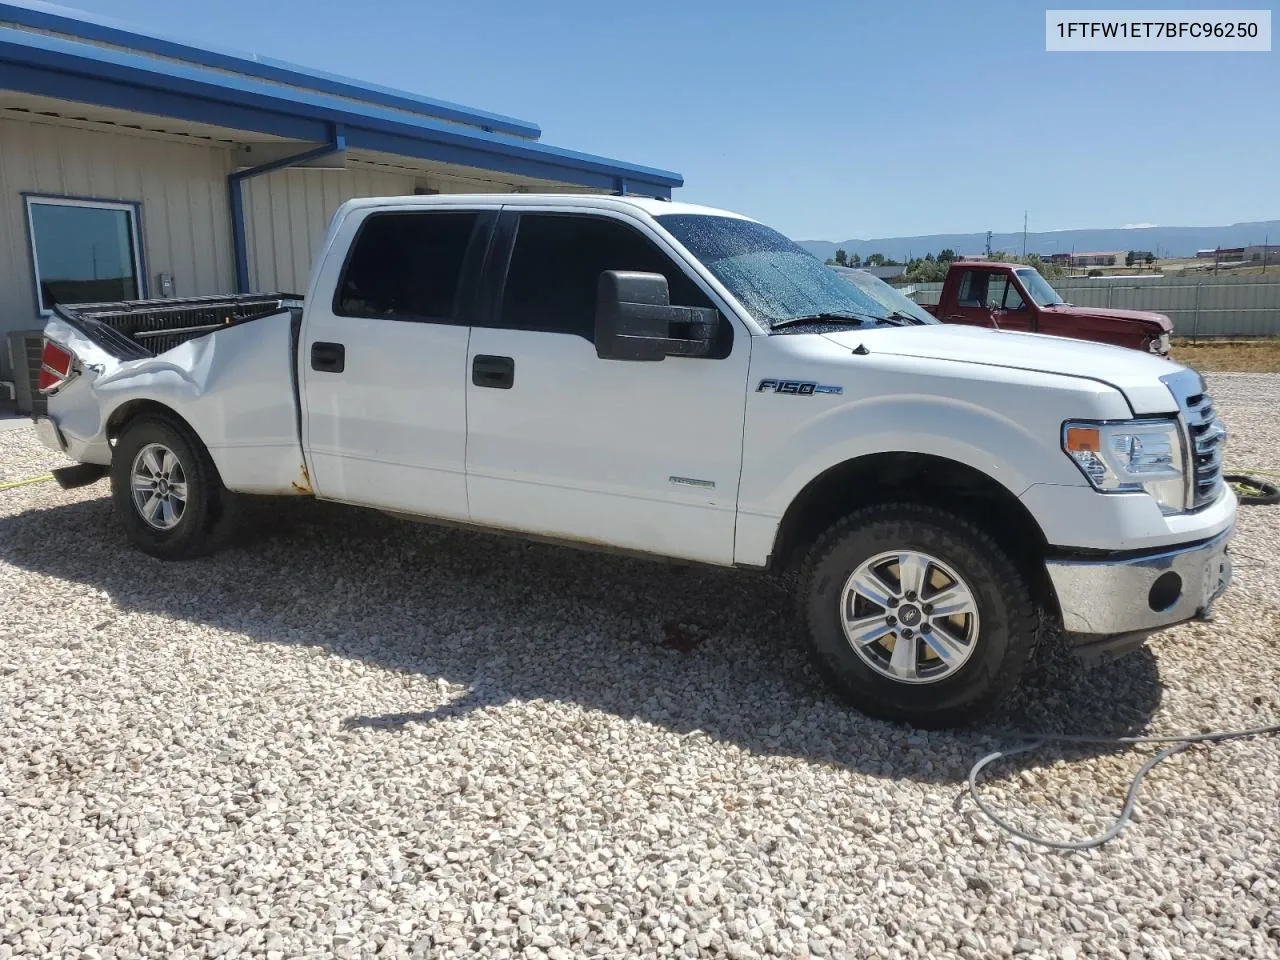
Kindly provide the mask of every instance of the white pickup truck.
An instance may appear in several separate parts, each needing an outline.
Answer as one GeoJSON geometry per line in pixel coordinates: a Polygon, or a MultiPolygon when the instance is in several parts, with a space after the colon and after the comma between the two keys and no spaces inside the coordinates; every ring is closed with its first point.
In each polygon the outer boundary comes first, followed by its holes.
{"type": "Polygon", "coordinates": [[[45,442],[81,464],[61,472],[64,486],[110,477],[116,513],[135,546],[162,559],[191,559],[220,545],[235,516],[236,494],[307,495],[411,516],[708,564],[798,572],[798,607],[822,672],[859,709],[928,726],[964,722],[1013,687],[1034,656],[1041,631],[1055,626],[1082,650],[1117,652],[1174,623],[1204,616],[1231,579],[1227,552],[1237,501],[1221,476],[1222,430],[1198,373],[1138,351],[1054,337],[948,326],[885,305],[764,224],[720,210],[632,197],[492,195],[354,200],[339,208],[321,245],[305,301],[235,299],[60,307],[48,323],[41,383],[49,413],[36,424],[45,442]]]}

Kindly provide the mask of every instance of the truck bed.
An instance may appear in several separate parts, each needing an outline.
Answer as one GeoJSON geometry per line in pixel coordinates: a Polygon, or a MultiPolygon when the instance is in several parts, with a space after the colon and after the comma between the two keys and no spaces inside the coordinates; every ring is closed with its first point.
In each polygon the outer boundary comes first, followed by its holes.
{"type": "Polygon", "coordinates": [[[54,312],[120,361],[135,360],[155,356],[190,340],[289,309],[300,309],[304,300],[295,294],[273,293],[143,300],[54,306],[54,312]]]}
{"type": "Polygon", "coordinates": [[[57,445],[75,461],[107,465],[112,461],[112,417],[139,404],[162,407],[189,426],[206,447],[223,482],[231,491],[258,494],[310,493],[308,474],[303,461],[296,353],[302,313],[301,300],[276,294],[58,306],[44,329],[46,337],[72,352],[79,372],[49,396],[48,416],[56,428],[57,445]]]}

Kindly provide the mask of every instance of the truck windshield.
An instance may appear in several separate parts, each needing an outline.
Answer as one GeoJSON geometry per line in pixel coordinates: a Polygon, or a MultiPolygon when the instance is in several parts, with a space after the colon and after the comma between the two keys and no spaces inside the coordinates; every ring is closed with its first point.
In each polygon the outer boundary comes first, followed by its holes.
{"type": "Polygon", "coordinates": [[[894,287],[867,271],[854,268],[839,273],[845,280],[854,284],[862,291],[877,300],[888,310],[898,315],[909,317],[922,324],[933,324],[941,322],[935,317],[894,287]]]}
{"type": "Polygon", "coordinates": [[[773,229],[750,220],[702,214],[664,214],[655,219],[706,266],[760,324],[770,329],[801,318],[829,318],[833,321],[857,325],[882,319],[888,323],[898,323],[883,304],[826,267],[819,259],[773,229]]]}
{"type": "Polygon", "coordinates": [[[1059,305],[1065,303],[1048,282],[1034,269],[1027,268],[1015,271],[1027,292],[1039,307],[1044,307],[1059,305]]]}

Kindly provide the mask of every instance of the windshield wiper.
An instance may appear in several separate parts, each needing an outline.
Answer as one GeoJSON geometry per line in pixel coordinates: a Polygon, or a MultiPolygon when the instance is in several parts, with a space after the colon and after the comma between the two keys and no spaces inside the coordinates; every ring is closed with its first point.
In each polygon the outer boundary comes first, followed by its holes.
{"type": "Polygon", "coordinates": [[[860,323],[871,322],[880,322],[887,318],[865,314],[850,312],[820,312],[812,314],[789,318],[773,322],[770,329],[779,329],[784,327],[810,323],[847,323],[855,321],[860,323]]]}
{"type": "Polygon", "coordinates": [[[902,326],[909,325],[921,325],[924,323],[919,318],[900,310],[895,310],[890,313],[888,317],[884,318],[884,322],[896,322],[896,325],[902,326]]]}

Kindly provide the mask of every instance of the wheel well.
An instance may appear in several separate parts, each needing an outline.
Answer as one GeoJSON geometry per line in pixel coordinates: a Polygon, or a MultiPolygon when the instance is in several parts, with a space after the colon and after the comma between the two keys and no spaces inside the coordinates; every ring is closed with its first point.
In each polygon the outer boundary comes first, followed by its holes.
{"type": "Polygon", "coordinates": [[[770,563],[778,571],[796,571],[810,545],[830,526],[855,509],[882,503],[917,503],[946,509],[974,523],[994,538],[1009,554],[1026,577],[1038,605],[1056,611],[1058,603],[1043,563],[1048,544],[1040,527],[1023,503],[1003,485],[973,467],[938,456],[910,453],[885,453],[866,456],[836,465],[812,480],[791,503],[779,526],[770,563]]]}
{"type": "Polygon", "coordinates": [[[187,421],[171,408],[154,400],[141,399],[128,401],[113,411],[108,417],[106,429],[108,439],[113,441],[121,435],[128,424],[143,416],[159,416],[177,423],[193,437],[198,436],[187,421]]]}

